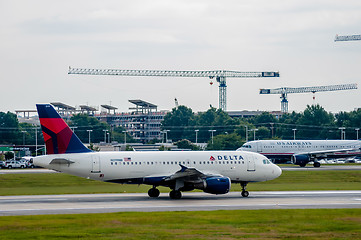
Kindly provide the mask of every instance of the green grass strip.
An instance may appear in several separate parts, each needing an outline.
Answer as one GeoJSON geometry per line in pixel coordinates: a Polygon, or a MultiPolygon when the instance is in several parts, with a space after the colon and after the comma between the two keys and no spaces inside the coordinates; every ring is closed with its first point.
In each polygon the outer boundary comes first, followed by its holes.
{"type": "Polygon", "coordinates": [[[361,239],[361,209],[336,209],[296,210],[245,210],[223,211],[175,212],[158,212],[146,213],[142,212],[124,213],[94,214],[62,215],[22,216],[0,217],[0,233],[1,239],[109,239],[240,239],[361,239]]]}

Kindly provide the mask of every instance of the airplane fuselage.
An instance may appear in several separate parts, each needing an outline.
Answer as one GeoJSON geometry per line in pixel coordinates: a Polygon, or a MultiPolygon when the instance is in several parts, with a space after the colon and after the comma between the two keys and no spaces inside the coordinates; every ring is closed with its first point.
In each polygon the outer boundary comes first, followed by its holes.
{"type": "Polygon", "coordinates": [[[278,160],[290,160],[292,156],[299,154],[306,153],[304,154],[321,152],[318,154],[321,155],[323,151],[324,155],[336,157],[343,157],[345,156],[358,154],[361,153],[356,151],[348,152],[331,152],[340,149],[340,150],[347,149],[361,149],[361,141],[357,140],[259,140],[257,141],[251,141],[246,143],[241,147],[236,150],[240,150],[254,152],[262,154],[271,159],[278,160]]]}
{"type": "Polygon", "coordinates": [[[156,180],[173,174],[181,169],[181,165],[190,168],[195,168],[204,173],[229,177],[232,182],[254,182],[271,180],[278,177],[281,173],[280,168],[272,163],[265,157],[259,154],[247,152],[231,151],[191,151],[177,152],[166,151],[162,152],[95,152],[71,154],[60,154],[46,155],[37,157],[33,160],[35,165],[90,179],[113,182],[158,185],[156,180]]]}

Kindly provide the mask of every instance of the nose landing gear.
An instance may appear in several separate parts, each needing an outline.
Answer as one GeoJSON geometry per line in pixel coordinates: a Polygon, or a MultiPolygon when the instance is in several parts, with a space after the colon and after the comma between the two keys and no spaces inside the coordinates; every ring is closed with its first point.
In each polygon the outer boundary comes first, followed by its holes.
{"type": "Polygon", "coordinates": [[[247,191],[246,190],[247,184],[249,183],[245,182],[241,182],[242,190],[241,194],[243,198],[244,197],[248,197],[249,196],[249,192],[247,191]]]}

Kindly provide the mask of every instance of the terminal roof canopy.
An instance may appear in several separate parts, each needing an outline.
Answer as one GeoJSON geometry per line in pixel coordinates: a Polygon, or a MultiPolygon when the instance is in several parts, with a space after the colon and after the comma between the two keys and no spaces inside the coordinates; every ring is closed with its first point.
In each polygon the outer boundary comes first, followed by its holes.
{"type": "Polygon", "coordinates": [[[157,110],[157,105],[141,100],[137,99],[138,100],[127,100],[131,103],[135,104],[137,106],[134,108],[128,108],[131,109],[136,110],[136,112],[143,112],[141,113],[147,112],[149,113],[153,109],[157,110]]]}
{"type": "Polygon", "coordinates": [[[59,109],[66,110],[70,110],[75,111],[76,109],[76,108],[66,104],[59,102],[52,102],[51,104],[59,109]]]}
{"type": "Polygon", "coordinates": [[[85,105],[80,105],[81,110],[84,111],[97,111],[97,109],[93,107],[85,105]]]}
{"type": "Polygon", "coordinates": [[[102,105],[100,106],[108,110],[109,114],[111,110],[113,110],[115,115],[115,110],[119,108],[109,105],[102,105]]]}

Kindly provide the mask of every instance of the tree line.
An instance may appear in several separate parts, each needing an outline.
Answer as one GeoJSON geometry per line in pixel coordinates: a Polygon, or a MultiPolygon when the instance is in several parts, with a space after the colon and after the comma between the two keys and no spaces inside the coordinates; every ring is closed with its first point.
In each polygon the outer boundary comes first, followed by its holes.
{"type": "Polygon", "coordinates": [[[247,140],[272,139],[341,139],[341,131],[345,132],[343,136],[346,139],[357,139],[359,129],[361,126],[361,111],[360,109],[349,112],[340,112],[335,114],[327,112],[322,106],[318,105],[308,105],[304,111],[299,113],[293,112],[284,114],[279,118],[265,111],[260,115],[248,118],[232,118],[226,113],[220,109],[210,108],[208,111],[196,114],[189,108],[185,106],[179,106],[166,115],[162,124],[163,130],[167,130],[168,137],[174,141],[179,141],[186,138],[192,142],[208,142],[208,149],[229,150],[233,150],[239,147],[247,140]],[[340,127],[346,128],[341,130],[340,127]]]}
{"type": "MultiPolygon", "coordinates": [[[[165,115],[161,127],[164,134],[181,148],[186,148],[199,149],[194,143],[207,143],[208,149],[227,150],[234,150],[241,146],[246,140],[269,139],[341,139],[341,131],[344,132],[345,139],[358,139],[358,128],[361,128],[361,111],[360,109],[349,112],[342,111],[335,114],[328,112],[319,105],[308,105],[304,111],[299,113],[293,112],[283,114],[279,119],[267,112],[264,112],[260,115],[248,118],[232,118],[225,112],[219,109],[211,108],[204,112],[194,113],[191,108],[184,106],[178,106],[165,115]]],[[[137,142],[121,127],[115,127],[85,114],[74,114],[68,122],[82,142],[86,143],[90,142],[94,143],[114,141],[123,143],[125,138],[129,142],[137,142]]],[[[0,112],[0,144],[7,145],[34,145],[36,137],[39,145],[44,143],[40,128],[27,123],[19,123],[16,114],[9,112],[0,112]]],[[[155,138],[151,143],[164,141],[155,138]]]]}

